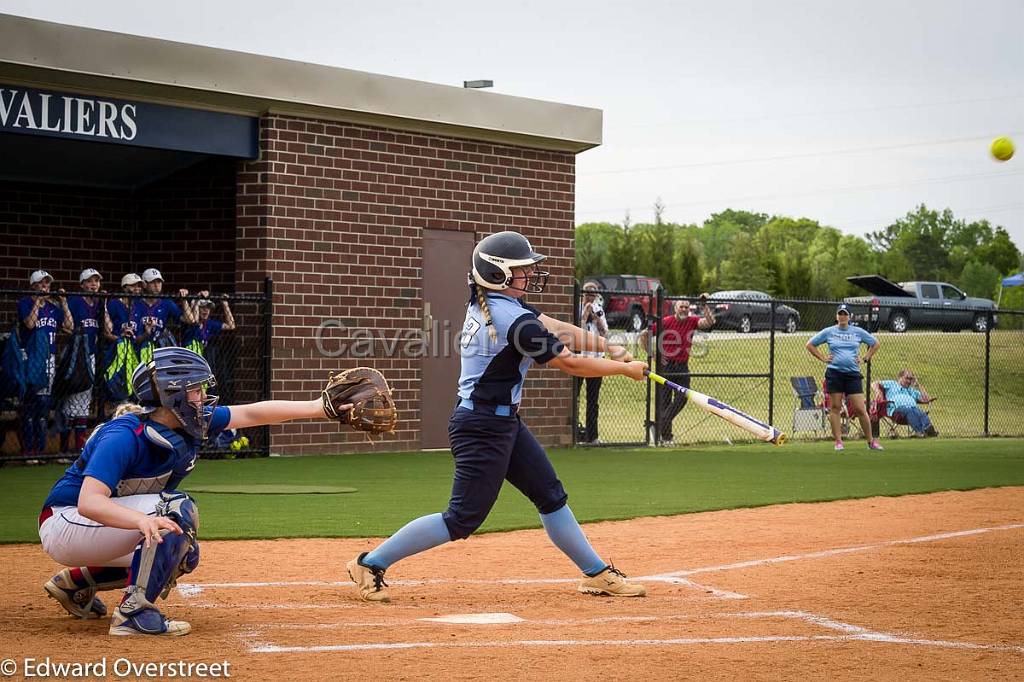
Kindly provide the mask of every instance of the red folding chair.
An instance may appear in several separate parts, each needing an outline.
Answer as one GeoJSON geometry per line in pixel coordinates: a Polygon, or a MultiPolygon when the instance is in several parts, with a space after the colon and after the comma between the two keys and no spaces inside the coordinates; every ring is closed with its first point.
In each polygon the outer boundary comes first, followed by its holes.
{"type": "Polygon", "coordinates": [[[872,387],[874,391],[874,395],[869,407],[869,418],[872,423],[876,436],[880,434],[881,428],[885,427],[889,438],[894,439],[899,438],[901,427],[906,429],[906,436],[910,437],[913,433],[904,415],[900,413],[888,414],[888,409],[892,402],[887,400],[885,389],[880,382],[875,382],[872,387]]]}

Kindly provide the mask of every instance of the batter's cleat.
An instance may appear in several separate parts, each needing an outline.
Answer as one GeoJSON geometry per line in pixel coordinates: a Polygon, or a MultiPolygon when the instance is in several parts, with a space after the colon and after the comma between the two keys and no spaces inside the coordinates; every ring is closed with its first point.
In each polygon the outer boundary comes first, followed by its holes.
{"type": "Polygon", "coordinates": [[[186,622],[169,620],[158,610],[154,608],[146,608],[130,614],[123,613],[120,607],[114,611],[108,633],[113,636],[131,636],[138,635],[161,636],[183,636],[189,634],[191,630],[190,624],[186,622]]]}
{"type": "Polygon", "coordinates": [[[622,597],[642,597],[647,594],[644,585],[626,582],[626,576],[612,565],[609,565],[600,573],[593,577],[585,576],[579,584],[578,591],[587,594],[622,597]]]}
{"type": "Polygon", "coordinates": [[[368,566],[361,562],[368,553],[364,552],[347,564],[347,569],[350,579],[356,583],[360,597],[363,601],[383,603],[389,603],[390,599],[385,580],[384,582],[385,569],[368,566]]]}
{"type": "Polygon", "coordinates": [[[836,441],[834,446],[834,450],[838,452],[845,450],[844,445],[842,441],[836,441]]]}
{"type": "Polygon", "coordinates": [[[877,439],[871,439],[868,444],[868,449],[878,451],[883,451],[884,447],[879,443],[877,439]]]}
{"type": "Polygon", "coordinates": [[[70,569],[64,569],[44,584],[44,589],[48,596],[56,600],[70,615],[83,619],[95,619],[107,616],[107,609],[101,600],[95,596],[98,589],[94,586],[81,587],[71,578],[70,569]]]}

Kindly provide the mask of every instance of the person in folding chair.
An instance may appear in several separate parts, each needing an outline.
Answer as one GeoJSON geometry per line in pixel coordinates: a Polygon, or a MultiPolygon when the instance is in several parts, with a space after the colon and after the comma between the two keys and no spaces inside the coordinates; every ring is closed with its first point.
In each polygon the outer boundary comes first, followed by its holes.
{"type": "MultiPolygon", "coordinates": [[[[892,422],[892,426],[907,425],[915,434],[933,438],[939,434],[932,424],[928,414],[917,405],[928,404],[935,400],[918,382],[914,373],[909,369],[901,369],[896,380],[886,380],[875,382],[876,395],[880,398],[875,401],[879,420],[887,416],[892,422]]],[[[891,428],[890,433],[894,432],[896,428],[891,428]]]]}

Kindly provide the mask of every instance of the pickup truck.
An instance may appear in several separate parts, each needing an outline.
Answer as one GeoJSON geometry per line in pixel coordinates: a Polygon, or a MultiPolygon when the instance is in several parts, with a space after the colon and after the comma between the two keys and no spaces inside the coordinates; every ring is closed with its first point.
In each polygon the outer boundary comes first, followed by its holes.
{"type": "Polygon", "coordinates": [[[846,277],[846,280],[870,292],[873,296],[844,298],[844,302],[851,305],[852,322],[871,331],[886,329],[898,333],[907,332],[911,327],[941,329],[945,331],[956,331],[967,329],[982,333],[988,329],[990,322],[993,327],[997,324],[995,303],[991,299],[973,298],[949,283],[920,281],[895,283],[879,275],[846,277]]]}

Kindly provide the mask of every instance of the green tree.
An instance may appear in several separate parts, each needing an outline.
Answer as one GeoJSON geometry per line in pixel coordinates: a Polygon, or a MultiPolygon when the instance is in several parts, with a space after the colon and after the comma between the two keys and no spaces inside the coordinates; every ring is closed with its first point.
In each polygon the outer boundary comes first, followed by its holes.
{"type": "Polygon", "coordinates": [[[759,254],[755,251],[753,237],[744,231],[733,237],[730,247],[728,257],[721,265],[721,285],[727,289],[752,289],[766,291],[771,289],[771,279],[770,274],[761,261],[759,254]]]}
{"type": "Polygon", "coordinates": [[[679,228],[675,234],[672,262],[673,277],[671,285],[668,289],[670,293],[688,295],[701,292],[704,278],[700,244],[695,235],[679,228]]]}
{"type": "Polygon", "coordinates": [[[990,264],[1002,274],[1008,275],[1018,271],[1021,255],[1005,229],[1001,227],[997,227],[991,240],[977,249],[974,254],[979,262],[990,264]]]}
{"type": "Polygon", "coordinates": [[[964,291],[968,292],[970,296],[995,299],[1001,278],[1000,272],[993,266],[987,263],[982,264],[972,260],[964,268],[957,283],[964,291]]]}
{"type": "Polygon", "coordinates": [[[575,237],[575,271],[577,279],[581,280],[586,276],[610,273],[613,243],[622,230],[620,226],[609,223],[587,223],[576,226],[575,237]]]}

